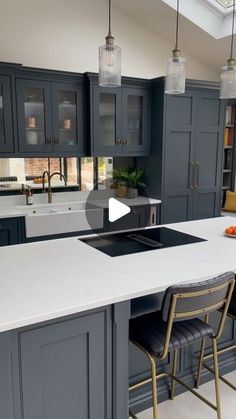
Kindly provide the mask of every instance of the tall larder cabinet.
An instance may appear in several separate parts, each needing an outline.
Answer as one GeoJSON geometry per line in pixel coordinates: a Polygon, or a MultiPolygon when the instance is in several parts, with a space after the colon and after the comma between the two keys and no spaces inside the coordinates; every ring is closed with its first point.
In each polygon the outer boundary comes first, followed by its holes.
{"type": "Polygon", "coordinates": [[[162,200],[161,223],[167,223],[214,217],[220,215],[223,147],[223,138],[225,103],[219,99],[219,89],[217,83],[210,83],[188,80],[185,93],[181,95],[165,95],[164,90],[164,78],[159,78],[152,81],[152,123],[151,156],[148,160],[144,158],[138,159],[138,165],[145,169],[147,188],[148,195],[162,200]]]}

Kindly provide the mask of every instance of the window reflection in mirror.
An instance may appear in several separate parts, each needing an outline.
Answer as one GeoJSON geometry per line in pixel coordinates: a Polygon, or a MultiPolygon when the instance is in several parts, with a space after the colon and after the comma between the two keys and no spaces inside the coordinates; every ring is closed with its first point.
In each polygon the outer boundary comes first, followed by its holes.
{"type": "Polygon", "coordinates": [[[47,171],[51,174],[55,172],[60,172],[67,178],[67,186],[65,187],[63,178],[59,175],[53,176],[51,183],[52,188],[54,188],[58,191],[70,191],[74,190],[81,191],[88,191],[94,189],[105,189],[107,186],[105,180],[112,177],[113,161],[112,157],[100,157],[96,158],[90,157],[79,158],[75,157],[67,158],[4,158],[0,159],[0,194],[9,193],[20,193],[23,184],[31,187],[35,192],[41,192],[42,188],[42,180],[43,172],[47,171]]]}

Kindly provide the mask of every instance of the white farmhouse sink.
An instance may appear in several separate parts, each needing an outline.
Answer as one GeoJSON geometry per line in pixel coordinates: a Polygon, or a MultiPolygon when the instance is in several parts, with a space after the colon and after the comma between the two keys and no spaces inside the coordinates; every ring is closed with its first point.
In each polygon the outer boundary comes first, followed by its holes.
{"type": "Polygon", "coordinates": [[[27,214],[25,218],[26,232],[26,238],[34,237],[75,232],[80,232],[92,229],[90,225],[91,223],[94,229],[98,229],[103,228],[103,209],[91,206],[85,210],[86,202],[81,202],[76,202],[53,204],[35,205],[28,209],[27,210],[27,214]],[[87,218],[88,214],[90,223],[88,223],[87,218]]]}
{"type": "Polygon", "coordinates": [[[58,213],[72,211],[85,210],[86,205],[86,201],[81,201],[77,202],[74,202],[45,204],[41,204],[24,207],[26,208],[26,212],[28,215],[47,214],[54,213],[58,213]]]}

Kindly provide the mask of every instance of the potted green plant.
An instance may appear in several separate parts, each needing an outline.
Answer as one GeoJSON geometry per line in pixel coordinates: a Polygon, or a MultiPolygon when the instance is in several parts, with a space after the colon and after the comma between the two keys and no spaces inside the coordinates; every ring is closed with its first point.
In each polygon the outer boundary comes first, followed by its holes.
{"type": "Polygon", "coordinates": [[[126,170],[125,169],[122,175],[123,179],[127,182],[128,188],[127,198],[133,199],[137,197],[138,195],[138,188],[143,187],[145,187],[145,185],[141,180],[145,171],[141,168],[130,168],[126,170]]]}
{"type": "Polygon", "coordinates": [[[125,175],[125,170],[121,168],[117,168],[119,169],[114,169],[112,173],[113,175],[113,182],[111,188],[116,189],[116,196],[120,198],[126,197],[127,193],[127,183],[125,179],[126,173],[125,175]]]}

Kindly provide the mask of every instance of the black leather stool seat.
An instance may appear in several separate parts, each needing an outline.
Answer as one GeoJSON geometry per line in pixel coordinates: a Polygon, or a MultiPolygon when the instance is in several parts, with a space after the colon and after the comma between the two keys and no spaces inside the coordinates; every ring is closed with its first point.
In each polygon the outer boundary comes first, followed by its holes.
{"type": "Polygon", "coordinates": [[[234,291],[231,301],[229,306],[228,313],[233,316],[236,317],[236,292],[234,291]]]}
{"type": "MultiPolygon", "coordinates": [[[[148,352],[157,357],[162,355],[163,351],[167,327],[167,323],[162,320],[160,311],[148,314],[130,320],[130,339],[138,344],[148,351],[148,352]]],[[[214,335],[214,331],[211,326],[205,323],[196,317],[195,319],[181,321],[173,323],[172,332],[169,347],[170,351],[193,343],[205,337],[210,337],[214,335]]]]}

